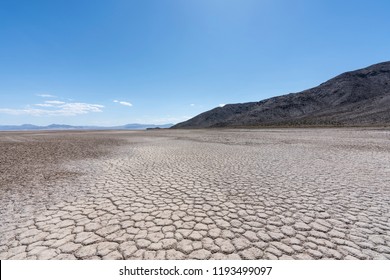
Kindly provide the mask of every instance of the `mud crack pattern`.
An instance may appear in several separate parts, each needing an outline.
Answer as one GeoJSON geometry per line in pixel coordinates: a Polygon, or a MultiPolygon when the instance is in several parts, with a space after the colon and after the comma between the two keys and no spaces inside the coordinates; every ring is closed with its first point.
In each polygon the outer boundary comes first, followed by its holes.
{"type": "Polygon", "coordinates": [[[55,168],[75,175],[46,180],[31,180],[28,184],[2,186],[0,194],[0,259],[390,259],[390,132],[386,130],[332,129],[270,129],[266,130],[233,130],[161,131],[118,133],[118,137],[127,141],[124,145],[114,147],[111,155],[93,159],[68,161],[55,168]]]}

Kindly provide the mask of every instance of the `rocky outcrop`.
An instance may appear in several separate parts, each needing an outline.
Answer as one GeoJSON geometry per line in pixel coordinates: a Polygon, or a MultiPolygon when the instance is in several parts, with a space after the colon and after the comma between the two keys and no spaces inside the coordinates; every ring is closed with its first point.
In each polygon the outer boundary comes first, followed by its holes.
{"type": "Polygon", "coordinates": [[[187,121],[177,124],[172,128],[191,128],[265,126],[324,126],[328,125],[355,126],[386,125],[390,124],[390,62],[385,62],[358,70],[344,73],[314,88],[299,92],[271,98],[258,102],[253,102],[237,104],[230,104],[207,111],[187,121]]]}

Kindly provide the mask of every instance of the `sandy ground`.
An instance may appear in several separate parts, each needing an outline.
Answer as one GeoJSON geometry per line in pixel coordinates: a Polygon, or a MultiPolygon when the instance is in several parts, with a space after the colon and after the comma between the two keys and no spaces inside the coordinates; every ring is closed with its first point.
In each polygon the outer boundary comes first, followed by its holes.
{"type": "Polygon", "coordinates": [[[390,131],[374,129],[265,129],[258,130],[174,130],[122,132],[0,132],[0,259],[390,259],[390,131]]]}

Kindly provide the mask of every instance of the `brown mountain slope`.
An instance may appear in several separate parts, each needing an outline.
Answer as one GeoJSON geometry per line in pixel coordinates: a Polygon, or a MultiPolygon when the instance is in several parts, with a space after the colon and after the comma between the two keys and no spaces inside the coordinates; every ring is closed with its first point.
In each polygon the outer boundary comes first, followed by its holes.
{"type": "Polygon", "coordinates": [[[353,125],[390,125],[390,62],[385,62],[358,70],[344,73],[314,88],[297,93],[293,93],[268,99],[258,102],[225,105],[200,114],[189,120],[175,125],[171,128],[196,128],[219,127],[259,126],[310,125],[342,125],[346,126],[353,125]]]}

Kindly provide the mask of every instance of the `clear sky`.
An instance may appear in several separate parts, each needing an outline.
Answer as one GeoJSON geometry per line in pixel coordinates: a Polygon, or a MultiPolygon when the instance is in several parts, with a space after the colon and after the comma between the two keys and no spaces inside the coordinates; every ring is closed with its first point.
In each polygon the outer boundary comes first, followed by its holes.
{"type": "Polygon", "coordinates": [[[143,0],[24,0],[0,0],[0,124],[18,124],[29,123],[40,125],[59,123],[78,125],[118,125],[130,123],[176,123],[223,104],[256,101],[313,87],[343,72],[390,60],[390,1],[386,0],[143,0]]]}

